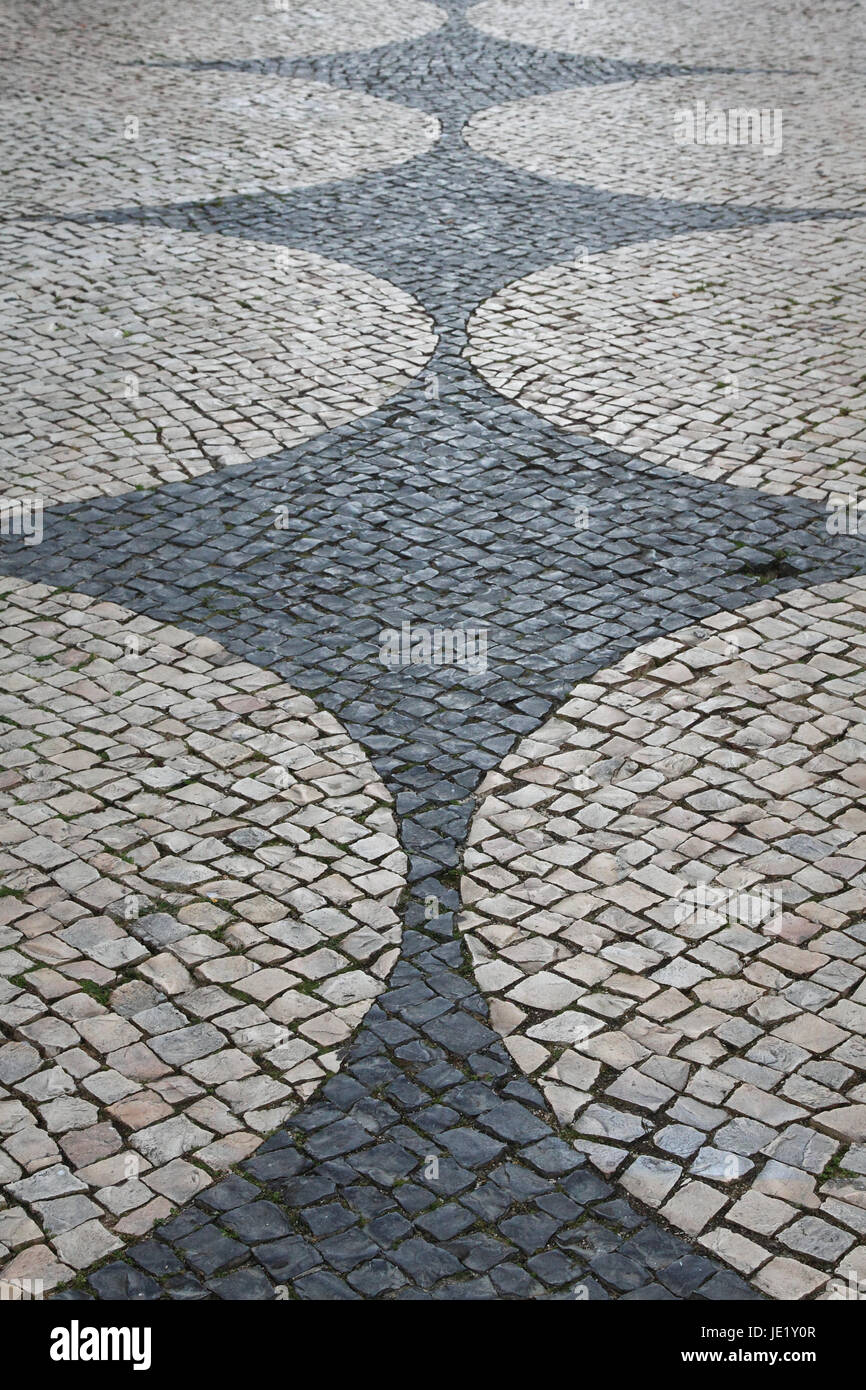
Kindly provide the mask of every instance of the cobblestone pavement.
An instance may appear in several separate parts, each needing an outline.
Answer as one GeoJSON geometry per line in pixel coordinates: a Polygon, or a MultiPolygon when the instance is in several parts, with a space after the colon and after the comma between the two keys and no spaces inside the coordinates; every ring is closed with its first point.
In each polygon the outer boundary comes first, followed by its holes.
{"type": "Polygon", "coordinates": [[[492,386],[565,429],[584,431],[648,460],[729,483],[828,501],[838,494],[855,493],[866,462],[864,371],[866,367],[866,308],[859,271],[866,250],[862,222],[845,220],[713,233],[619,249],[572,265],[556,265],[509,285],[478,308],[469,323],[469,358],[492,386]],[[635,342],[637,319],[652,321],[652,331],[635,342]]]}
{"type": "Polygon", "coordinates": [[[15,67],[6,95],[18,134],[4,178],[3,212],[51,212],[58,198],[69,210],[94,209],[113,204],[152,203],[283,190],[344,178],[409,160],[434,144],[439,130],[434,116],[360,93],[331,90],[326,84],[239,72],[221,73],[118,64],[115,69],[89,64],[71,64],[45,94],[43,68],[33,61],[15,67]],[[58,131],[46,151],[46,126],[58,131]],[[66,118],[71,105],[77,107],[74,125],[66,118]],[[118,131],[130,134],[119,141],[118,131]]]}
{"type": "Polygon", "coordinates": [[[466,10],[469,21],[485,33],[566,53],[609,57],[630,61],[674,61],[680,63],[715,63],[729,68],[735,59],[749,66],[791,66],[814,71],[829,62],[852,71],[862,70],[863,56],[859,46],[865,33],[862,7],[854,0],[828,0],[820,9],[799,3],[794,9],[778,0],[769,0],[758,8],[744,0],[733,0],[726,6],[724,25],[687,0],[614,0],[603,7],[575,0],[551,0],[542,7],[529,0],[483,0],[466,10]]]}
{"type": "Polygon", "coordinates": [[[862,1174],[866,1169],[866,1088],[860,1080],[866,1057],[863,890],[866,848],[861,734],[866,697],[862,656],[866,618],[866,579],[792,592],[680,631],[642,647],[571,692],[570,700],[487,776],[466,852],[461,929],[469,935],[479,988],[491,995],[491,1019],[523,1072],[535,1076],[557,1116],[582,1136],[575,1145],[607,1174],[621,1170],[621,1186],[692,1237],[719,1221],[700,1241],[777,1298],[798,1298],[823,1285],[826,1275],[743,1235],[774,1236],[787,1251],[847,1270],[851,1246],[865,1233],[862,1174]],[[845,1144],[847,1176],[815,1184],[845,1144]]]}
{"type": "Polygon", "coordinates": [[[5,489],[24,486],[50,502],[127,492],[141,486],[199,476],[212,468],[271,454],[371,411],[417,375],[437,345],[430,319],[410,296],[365,273],[305,251],[261,246],[247,240],[154,229],[143,234],[124,227],[34,226],[18,222],[4,225],[12,300],[7,324],[23,350],[6,369],[11,388],[2,420],[9,443],[0,455],[0,480],[5,489]],[[165,335],[170,335],[173,356],[166,360],[165,335]],[[104,321],[106,300],[111,304],[111,326],[104,321]]]}
{"type": "MultiPolygon", "coordinates": [[[[113,605],[6,580],[2,661],[11,689],[2,706],[7,738],[4,930],[0,1022],[17,1040],[0,1047],[0,1077],[12,1096],[3,1105],[3,1179],[12,1201],[26,1203],[51,1239],[60,1264],[42,1246],[26,1247],[6,1272],[64,1279],[144,1231],[249,1153],[339,1066],[337,1051],[369,1008],[399,954],[400,922],[393,910],[405,885],[406,858],[399,846],[388,793],[363,754],[330,715],[262,669],[235,660],[218,643],[129,614],[113,605]]],[[[21,1207],[0,1212],[6,1247],[32,1239],[38,1228],[21,1207]]]]}
{"type": "Polygon", "coordinates": [[[834,1297],[839,1276],[866,1275],[863,736],[862,317],[850,5],[838,3],[817,36],[808,6],[787,6],[779,51],[747,20],[680,25],[681,6],[617,6],[609,23],[560,5],[325,3],[288,10],[204,0],[180,20],[175,6],[13,5],[5,15],[11,148],[4,185],[4,364],[16,388],[5,410],[3,581],[4,890],[0,953],[0,1279],[40,1279],[56,1298],[800,1299],[834,1297]],[[676,112],[699,104],[782,110],[782,150],[675,141],[676,112]]]}

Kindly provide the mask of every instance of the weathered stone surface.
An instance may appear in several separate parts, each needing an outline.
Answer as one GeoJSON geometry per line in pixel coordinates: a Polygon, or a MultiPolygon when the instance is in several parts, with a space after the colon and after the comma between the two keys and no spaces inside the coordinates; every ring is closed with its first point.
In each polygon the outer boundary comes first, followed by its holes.
{"type": "Polygon", "coordinates": [[[847,166],[851,45],[796,0],[777,29],[770,77],[750,74],[769,26],[737,0],[726,24],[631,5],[617,28],[595,7],[577,25],[605,37],[590,56],[540,50],[563,16],[553,0],[522,43],[520,0],[503,39],[414,0],[369,1],[269,19],[281,57],[223,0],[183,17],[156,0],[109,14],[82,0],[88,43],[58,65],[66,20],[48,7],[36,26],[1,18],[16,133],[4,154],[6,432],[1,696],[4,896],[0,898],[0,1028],[0,1209],[25,1212],[27,1245],[0,1245],[0,1264],[26,1256],[64,1278],[108,1258],[76,1294],[123,1299],[272,1297],[275,1280],[302,1298],[743,1298],[823,1295],[866,1232],[858,1148],[815,1117],[856,1112],[865,1096],[862,586],[854,491],[863,466],[859,223],[824,214],[863,202],[847,166]],[[807,131],[770,161],[758,150],[685,150],[670,135],[670,100],[706,92],[702,73],[639,66],[663,34],[661,63],[715,61],[720,99],[733,72],[807,131]],[[617,160],[593,126],[574,184],[574,133],[588,108],[621,112],[624,96],[650,119],[621,125],[617,160]],[[38,544],[11,501],[21,487],[46,505],[38,544]],[[483,661],[450,660],[468,622],[483,630],[483,661]],[[820,78],[785,64],[818,44],[830,58],[820,78]],[[629,181],[624,199],[594,192],[585,170],[629,181]],[[10,1189],[63,1165],[78,1177],[22,1192],[10,1189]],[[803,201],[804,219],[743,215],[803,201]],[[422,639],[447,620],[441,663],[422,639]],[[227,59],[222,73],[195,70],[195,57],[227,59]],[[142,138],[117,135],[132,110],[142,138]],[[403,622],[422,642],[403,657],[403,622]],[[101,218],[66,217],[89,200],[101,218]]]}
{"type": "Polygon", "coordinates": [[[399,921],[390,906],[401,886],[405,859],[394,836],[385,790],[355,744],[310,701],[256,668],[233,662],[216,642],[203,649],[190,632],[156,629],[150,656],[139,650],[140,622],[131,613],[15,585],[18,620],[50,625],[59,639],[33,669],[35,703],[23,674],[8,710],[53,757],[50,690],[73,686],[66,732],[46,793],[56,797],[55,835],[20,836],[10,819],[11,864],[19,853],[32,893],[56,914],[58,949],[47,954],[48,930],[15,934],[21,949],[6,955],[10,974],[23,973],[46,1002],[39,1019],[21,1018],[27,1038],[0,1047],[0,1086],[14,1086],[15,1095],[0,1098],[0,1176],[13,1199],[27,1202],[65,1268],[81,1269],[120,1248],[117,1235],[145,1231],[164,1212],[163,1201],[181,1203],[209,1185],[214,1175],[245,1158],[334,1068],[315,1060],[350,1034],[381,989],[395,957],[385,951],[399,936],[399,921]],[[351,888],[349,912],[327,928],[334,944],[374,919],[383,930],[365,952],[368,971],[346,971],[344,955],[315,949],[324,934],[314,928],[275,956],[318,960],[312,977],[326,993],[274,1023],[254,1005],[194,989],[197,973],[236,961],[227,977],[245,986],[250,999],[276,1005],[305,975],[277,967],[261,968],[262,926],[287,918],[319,844],[351,888]],[[145,750],[155,739],[147,727],[154,710],[173,713],[172,739],[199,778],[192,800],[175,791],[185,779],[158,761],[128,755],[122,707],[138,731],[132,743],[145,750]],[[185,814],[195,805],[230,808],[238,834],[245,824],[262,859],[231,858],[221,841],[194,831],[199,818],[185,814]],[[223,889],[234,910],[197,911],[200,885],[232,875],[263,874],[279,865],[279,873],[246,909],[230,885],[223,889]],[[311,829],[291,828],[293,815],[309,820],[305,801],[287,802],[271,779],[279,757],[303,771],[317,803],[311,829]],[[135,809],[112,847],[134,849],[128,859],[102,853],[88,834],[91,818],[104,804],[109,825],[118,797],[135,809]],[[137,864],[134,901],[170,890],[173,911],[107,913],[126,901],[124,882],[137,864]],[[134,635],[134,678],[96,680],[104,652],[112,650],[122,662],[128,634],[134,635]],[[72,788],[91,764],[88,752],[98,725],[114,777],[87,775],[85,793],[72,788]],[[180,1111],[203,1092],[195,1072],[206,1084],[227,1087],[228,1106],[216,1100],[195,1119],[180,1111]],[[360,858],[335,848],[347,811],[368,852],[360,858]],[[329,1006],[335,1007],[333,1036],[303,1034],[304,1022],[329,1006]],[[63,659],[64,646],[94,662],[94,678],[73,679],[63,659]],[[147,827],[155,796],[176,825],[155,840],[147,827]],[[253,721],[222,741],[226,701],[253,721]],[[232,922],[239,955],[208,933],[232,922]],[[150,710],[134,702],[149,670],[155,702],[150,710]],[[232,781],[230,800],[222,770],[242,761],[248,776],[232,781]],[[112,1154],[121,1164],[110,1176],[101,1170],[112,1154]],[[61,1157],[86,1176],[81,1182],[57,1161],[61,1157]],[[79,986],[82,979],[100,987],[99,1000],[79,986]],[[67,894],[84,900],[97,915],[87,915],[67,894]],[[278,818],[281,831],[258,830],[278,818]],[[61,888],[45,888],[56,870],[61,888]],[[256,1059],[267,1051],[268,1075],[256,1059]],[[126,1154],[119,1124],[134,1150],[126,1154]],[[177,921],[184,910],[198,926],[177,921]],[[67,846],[81,845],[81,860],[67,846]],[[283,733],[264,733],[275,722],[283,733]]]}

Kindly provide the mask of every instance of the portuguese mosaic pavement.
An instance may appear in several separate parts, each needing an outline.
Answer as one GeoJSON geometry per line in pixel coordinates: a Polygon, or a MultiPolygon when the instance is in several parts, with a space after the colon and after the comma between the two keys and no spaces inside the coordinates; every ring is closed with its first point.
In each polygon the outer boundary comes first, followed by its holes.
{"type": "Polygon", "coordinates": [[[862,58],[858,5],[727,6],[724,23],[684,3],[372,2],[75,5],[13,0],[3,10],[3,448],[0,987],[0,1280],[39,1280],[53,1299],[830,1299],[866,1282],[866,596],[859,485],[865,467],[861,113],[850,97],[862,58]]]}

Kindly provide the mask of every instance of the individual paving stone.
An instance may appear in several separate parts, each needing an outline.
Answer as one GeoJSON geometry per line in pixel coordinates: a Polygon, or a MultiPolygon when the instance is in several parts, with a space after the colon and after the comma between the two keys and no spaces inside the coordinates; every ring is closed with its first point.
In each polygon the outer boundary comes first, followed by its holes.
{"type": "Polygon", "coordinates": [[[502,1138],[523,1143],[544,1138],[549,1132],[549,1127],[540,1121],[522,1105],[510,1101],[486,1111],[480,1120],[482,1126],[502,1138]]]}
{"type": "Polygon", "coordinates": [[[655,1144],[667,1153],[683,1159],[690,1157],[704,1143],[705,1135],[700,1131],[684,1125],[671,1125],[657,1132],[655,1136],[655,1144]]]}
{"type": "Polygon", "coordinates": [[[594,1208],[596,1215],[615,1224],[619,1229],[632,1230],[642,1225],[644,1219],[630,1204],[620,1197],[611,1201],[599,1204],[594,1208]]]}
{"type": "Polygon", "coordinates": [[[561,1223],[546,1216],[518,1215],[499,1223],[499,1228],[506,1238],[527,1253],[532,1253],[545,1246],[557,1230],[561,1223]]]}
{"type": "Polygon", "coordinates": [[[704,1183],[698,1182],[690,1182],[678,1189],[675,1194],[660,1210],[660,1215],[678,1229],[694,1236],[700,1233],[727,1202],[724,1194],[704,1183]]]}
{"type": "Polygon", "coordinates": [[[545,1284],[554,1287],[559,1287],[571,1281],[577,1271],[574,1261],[567,1258],[559,1251],[547,1251],[541,1254],[531,1257],[527,1262],[527,1269],[545,1284]]]}
{"type": "Polygon", "coordinates": [[[671,1089],[633,1069],[629,1068],[622,1072],[615,1082],[604,1093],[643,1109],[654,1111],[672,1099],[674,1094],[671,1089]]]}
{"type": "Polygon", "coordinates": [[[659,1273],[659,1281],[678,1297],[687,1297],[700,1289],[712,1275],[718,1272],[719,1267],[712,1261],[697,1255],[690,1255],[669,1265],[659,1273]]]}
{"type": "MultiPolygon", "coordinates": [[[[11,1135],[34,1124],[34,1118],[22,1103],[16,1100],[0,1102],[0,1132],[11,1135]]],[[[70,1114],[75,1113],[70,1106],[70,1114]]],[[[62,1115],[65,1112],[59,1111],[58,1114],[62,1115]]]]}
{"type": "Polygon", "coordinates": [[[623,1185],[630,1194],[650,1206],[659,1206],[680,1177],[683,1170],[668,1161],[647,1156],[641,1156],[623,1174],[621,1180],[623,1185]]]}
{"type": "MultiPolygon", "coordinates": [[[[80,1226],[85,1222],[102,1214],[100,1207],[82,1194],[34,1204],[34,1209],[38,1214],[44,1230],[52,1237],[80,1226]]],[[[0,1220],[0,1229],[2,1229],[2,1220],[0,1220]]]]}
{"type": "Polygon", "coordinates": [[[810,1052],[820,1054],[840,1045],[846,1041],[848,1034],[834,1025],[814,1015],[806,1013],[783,1024],[775,1030],[776,1035],[806,1049],[810,1052]]]}
{"type": "Polygon", "coordinates": [[[438,1240],[448,1240],[459,1234],[474,1223],[476,1216],[459,1205],[448,1203],[418,1217],[415,1223],[421,1230],[438,1240]]]}
{"type": "Polygon", "coordinates": [[[595,1173],[585,1169],[571,1174],[563,1180],[562,1187],[573,1200],[583,1204],[597,1203],[599,1199],[610,1195],[615,1190],[595,1173]]]}
{"type": "Polygon", "coordinates": [[[365,1260],[373,1259],[378,1253],[379,1248],[363,1231],[355,1229],[320,1240],[316,1250],[336,1269],[342,1273],[346,1273],[365,1260]]]}
{"type": "Polygon", "coordinates": [[[709,1252],[722,1258],[730,1265],[746,1274],[750,1274],[769,1259],[770,1252],[765,1248],[746,1238],[738,1232],[719,1227],[701,1237],[701,1243],[709,1252]]]}
{"type": "MultiPolygon", "coordinates": [[[[462,1203],[471,1212],[486,1222],[495,1221],[509,1209],[510,1200],[494,1183],[482,1183],[474,1186],[471,1192],[465,1193],[462,1199],[462,1203]]],[[[468,1182],[464,1187],[469,1187],[468,1182]]]]}
{"type": "Polygon", "coordinates": [[[835,1263],[854,1243],[854,1236],[819,1218],[806,1216],[780,1233],[778,1237],[781,1243],[797,1253],[822,1262],[835,1263]]]}
{"type": "Polygon", "coordinates": [[[210,1184],[211,1178],[199,1168],[178,1158],[167,1164],[144,1175],[144,1180],[148,1186],[177,1205],[184,1203],[210,1184]]]}
{"type": "MultiPolygon", "coordinates": [[[[29,1044],[12,1042],[0,1047],[0,1084],[9,1086],[29,1076],[40,1067],[42,1059],[39,1052],[29,1044]]],[[[22,963],[27,963],[27,957],[22,957],[22,963]]]]}
{"type": "Polygon", "coordinates": [[[350,1273],[346,1281],[363,1297],[368,1298],[375,1297],[381,1294],[394,1291],[406,1285],[408,1276],[390,1262],[380,1259],[373,1259],[350,1273]]]}
{"type": "Polygon", "coordinates": [[[504,1242],[488,1235],[470,1234],[464,1238],[452,1241],[449,1247],[467,1268],[474,1271],[487,1271],[511,1255],[514,1248],[504,1242]]]}
{"type": "Polygon", "coordinates": [[[23,1287],[27,1286],[26,1281],[41,1280],[43,1292],[49,1292],[57,1286],[62,1284],[74,1276],[74,1269],[60,1261],[48,1245],[32,1245],[21,1251],[0,1268],[0,1276],[8,1285],[20,1280],[23,1287]]]}
{"type": "Polygon", "coordinates": [[[613,1252],[597,1256],[591,1263],[591,1268],[597,1276],[623,1293],[630,1292],[645,1285],[650,1279],[648,1271],[633,1260],[621,1253],[613,1252]]]}
{"type": "Polygon", "coordinates": [[[83,1269],[108,1255],[122,1246],[122,1241],[115,1236],[98,1220],[89,1220],[66,1232],[53,1237],[53,1243],[58,1254],[63,1262],[75,1269],[83,1269]]]}
{"type": "Polygon", "coordinates": [[[308,1150],[318,1159],[328,1159],[351,1152],[361,1147],[369,1138],[368,1131],[351,1119],[344,1119],[327,1126],[314,1135],[307,1143],[308,1150]]]}
{"type": "Polygon", "coordinates": [[[158,1299],[161,1293],[160,1287],[153,1278],[125,1263],[117,1262],[104,1266],[89,1276],[88,1283],[101,1298],[123,1301],[158,1299]]]}
{"type": "Polygon", "coordinates": [[[139,1030],[123,1019],[104,1016],[85,1020],[78,1024],[78,1029],[85,1041],[95,1050],[103,1054],[110,1053],[139,1041],[141,1036],[139,1030]]]}
{"type": "Polygon", "coordinates": [[[116,1103],[109,1108],[112,1117],[131,1130],[146,1133],[149,1127],[155,1127],[157,1122],[174,1113],[172,1107],[152,1090],[137,1090],[133,1095],[116,1103]]]}
{"type": "Polygon", "coordinates": [[[208,1281],[208,1287],[221,1299],[235,1301],[259,1301],[275,1297],[273,1286],[261,1270],[245,1268],[208,1281]]]}
{"type": "Polygon", "coordinates": [[[519,985],[508,991],[506,997],[518,1003],[536,1009],[558,1012],[579,997],[583,991],[566,980],[551,972],[541,971],[519,985]]]}
{"type": "Polygon", "coordinates": [[[461,1269],[459,1261],[445,1249],[420,1238],[414,1237],[403,1242],[393,1253],[392,1257],[394,1261],[405,1274],[422,1288],[427,1289],[444,1277],[457,1274],[461,1269]]]}
{"type": "Polygon", "coordinates": [[[728,1270],[724,1270],[714,1276],[701,1286],[698,1297],[711,1301],[753,1301],[760,1300],[762,1296],[759,1292],[735,1274],[728,1270]]]}
{"type": "Polygon", "coordinates": [[[463,1013],[448,1018],[447,1022],[437,1020],[425,1026],[424,1030],[434,1041],[442,1044],[460,1056],[468,1056],[476,1051],[480,1051],[496,1040],[496,1035],[477,1020],[463,1013]]]}
{"type": "MultiPolygon", "coordinates": [[[[558,1220],[567,1221],[575,1219],[580,1213],[580,1206],[562,1193],[555,1192],[547,1196],[539,1198],[536,1205],[547,1214],[558,1220]]],[[[627,1205],[622,1202],[623,1215],[627,1216],[627,1205]]]]}
{"type": "Polygon", "coordinates": [[[713,1179],[718,1182],[727,1183],[738,1181],[753,1169],[755,1165],[741,1155],[723,1151],[710,1146],[705,1146],[699,1151],[690,1167],[689,1171],[697,1176],[713,1179]]]}
{"type": "Polygon", "coordinates": [[[64,1134],[71,1130],[85,1129],[93,1124],[98,1116],[97,1108],[85,1100],[74,1097],[62,1097],[39,1107],[42,1119],[49,1132],[55,1134],[64,1134]]]}
{"type": "Polygon", "coordinates": [[[798,1169],[782,1164],[775,1160],[769,1160],[752,1183],[756,1192],[809,1208],[815,1208],[819,1203],[815,1192],[816,1180],[798,1169]]]}
{"type": "Polygon", "coordinates": [[[39,1239],[41,1229],[19,1208],[10,1208],[0,1212],[0,1243],[6,1250],[13,1249],[17,1246],[39,1239]]]}
{"type": "Polygon", "coordinates": [[[822,1173],[838,1149],[838,1144],[824,1135],[802,1125],[793,1125],[776,1138],[764,1146],[762,1152],[775,1159],[791,1166],[803,1168],[812,1173],[822,1173]]]}
{"type": "MultiPolygon", "coordinates": [[[[561,1175],[571,1172],[577,1165],[574,1153],[566,1143],[557,1137],[552,1136],[522,1149],[522,1157],[535,1169],[542,1174],[561,1175]]],[[[590,1181],[590,1175],[582,1175],[585,1181],[590,1181]]],[[[598,1195],[607,1190],[602,1186],[598,1195]]]]}
{"type": "Polygon", "coordinates": [[[255,1248],[254,1253],[272,1277],[278,1281],[292,1280],[321,1264],[322,1260],[313,1247],[299,1237],[288,1237],[255,1248]]]}
{"type": "Polygon", "coordinates": [[[445,1132],[440,1136],[441,1140],[460,1163],[475,1166],[486,1164],[501,1156],[505,1149],[504,1144],[472,1129],[466,1128],[459,1128],[445,1132]]]}
{"type": "Polygon", "coordinates": [[[293,1288],[300,1298],[318,1301],[340,1301],[353,1300],[359,1297],[347,1283],[328,1271],[318,1271],[295,1281],[293,1288]]]}
{"type": "Polygon", "coordinates": [[[582,1134],[599,1136],[621,1143],[630,1143],[641,1138],[650,1131],[650,1126],[642,1117],[603,1105],[590,1105],[575,1122],[574,1128],[582,1134]]]}
{"type": "Polygon", "coordinates": [[[43,1201],[85,1191],[87,1185],[62,1164],[56,1164],[31,1176],[9,1184],[8,1190],[12,1197],[31,1204],[39,1201],[43,1201]]]}
{"type": "Polygon", "coordinates": [[[246,1132],[239,1131],[198,1149],[196,1154],[197,1160],[217,1169],[225,1170],[246,1157],[258,1147],[260,1136],[246,1132]]]}
{"type": "Polygon", "coordinates": [[[185,1239],[178,1242],[178,1246],[187,1261],[202,1274],[209,1275],[221,1269],[239,1262],[249,1255],[245,1246],[226,1236],[213,1225],[209,1224],[201,1228],[185,1239]]]}
{"type": "Polygon", "coordinates": [[[157,1055],[172,1067],[178,1067],[210,1054],[224,1046],[226,1042],[225,1034],[211,1025],[204,1023],[194,1025],[153,1038],[150,1045],[157,1055]]]}
{"type": "Polygon", "coordinates": [[[132,1136],[131,1143],[154,1164],[163,1164],[207,1143],[210,1137],[209,1132],[190,1122],[186,1116],[180,1116],[141,1130],[132,1136]]]}
{"type": "Polygon", "coordinates": [[[308,1165],[308,1161],[288,1147],[280,1152],[270,1152],[246,1161],[244,1169],[260,1181],[269,1182],[275,1179],[284,1179],[292,1177],[308,1165]]]}
{"type": "MultiPolygon", "coordinates": [[[[140,1190],[135,1183],[135,1204],[131,1210],[125,1210],[130,1203],[125,1201],[120,1209],[126,1212],[116,1223],[114,1228],[117,1233],[127,1238],[139,1237],[153,1230],[157,1222],[165,1220],[171,1211],[171,1204],[164,1198],[160,1197],[148,1199],[144,1205],[139,1204],[140,1190]]],[[[106,1204],[110,1210],[113,1204],[106,1198],[106,1204]]]]}
{"type": "Polygon", "coordinates": [[[755,1233],[767,1236],[773,1235],[796,1214],[796,1208],[775,1198],[753,1191],[745,1194],[728,1210],[727,1219],[755,1233]]]}
{"type": "Polygon", "coordinates": [[[315,1236],[319,1236],[337,1233],[357,1223],[357,1216],[339,1203],[329,1203],[309,1208],[304,1214],[303,1219],[315,1236]]]}
{"type": "Polygon", "coordinates": [[[866,1105],[857,1104],[839,1107],[817,1114],[814,1122],[820,1129],[844,1142],[852,1142],[859,1143],[866,1139],[866,1105]]]}
{"type": "MultiPolygon", "coordinates": [[[[412,1224],[402,1216],[395,1212],[389,1212],[375,1218],[365,1228],[367,1234],[384,1248],[389,1248],[412,1232],[412,1224]]],[[[409,1210],[404,1201],[400,1203],[405,1210],[409,1210]]],[[[410,1214],[414,1216],[418,1214],[413,1210],[410,1214]]],[[[397,1196],[403,1196],[401,1191],[397,1196]]],[[[457,1229],[463,1229],[462,1225],[457,1229]]]]}
{"type": "MultiPolygon", "coordinates": [[[[406,1176],[418,1168],[418,1159],[401,1146],[393,1143],[380,1143],[368,1151],[352,1157],[352,1165],[357,1172],[377,1182],[387,1186],[405,1181],[406,1176]]],[[[413,1195],[418,1201],[418,1209],[429,1205],[429,1200],[419,1191],[413,1195]]],[[[476,1136],[480,1146],[489,1143],[485,1135],[476,1136]]]]}
{"type": "Polygon", "coordinates": [[[714,1138],[716,1145],[726,1151],[751,1156],[767,1145],[769,1153],[773,1141],[777,1139],[776,1132],[770,1127],[748,1118],[736,1118],[715,1132],[714,1138]]]}
{"type": "Polygon", "coordinates": [[[772,1298],[788,1301],[796,1301],[806,1298],[826,1284],[827,1276],[799,1261],[783,1257],[777,1257],[770,1261],[755,1277],[756,1286],[772,1298]]]}
{"type": "Polygon", "coordinates": [[[148,1273],[156,1277],[179,1273],[183,1270],[183,1265],[176,1255],[165,1245],[160,1242],[152,1241],[143,1241],[136,1244],[130,1251],[131,1258],[148,1273]]]}

